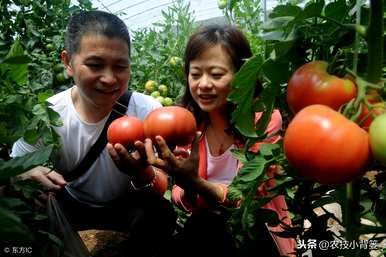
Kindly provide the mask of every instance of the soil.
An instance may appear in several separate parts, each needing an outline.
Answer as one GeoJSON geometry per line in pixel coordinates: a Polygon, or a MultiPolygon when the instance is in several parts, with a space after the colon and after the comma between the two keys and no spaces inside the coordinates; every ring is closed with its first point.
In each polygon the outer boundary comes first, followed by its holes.
{"type": "Polygon", "coordinates": [[[119,232],[114,231],[100,230],[87,230],[85,231],[80,231],[79,234],[89,251],[92,257],[123,257],[123,251],[125,243],[126,238],[124,234],[119,232]]]}

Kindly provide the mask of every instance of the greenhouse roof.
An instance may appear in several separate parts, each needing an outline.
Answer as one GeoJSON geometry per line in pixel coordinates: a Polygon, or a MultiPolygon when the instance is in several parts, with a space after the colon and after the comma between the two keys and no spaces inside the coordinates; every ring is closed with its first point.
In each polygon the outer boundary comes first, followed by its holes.
{"type": "MultiPolygon", "coordinates": [[[[119,15],[131,30],[136,30],[141,28],[150,27],[156,22],[162,22],[162,11],[173,5],[174,0],[95,0],[91,0],[93,6],[100,10],[108,11],[119,15]]],[[[218,7],[217,0],[182,0],[186,3],[189,3],[195,21],[203,21],[215,18],[223,17],[223,12],[218,7]]],[[[266,4],[267,8],[270,8],[276,4],[277,0],[266,0],[266,4]]]]}

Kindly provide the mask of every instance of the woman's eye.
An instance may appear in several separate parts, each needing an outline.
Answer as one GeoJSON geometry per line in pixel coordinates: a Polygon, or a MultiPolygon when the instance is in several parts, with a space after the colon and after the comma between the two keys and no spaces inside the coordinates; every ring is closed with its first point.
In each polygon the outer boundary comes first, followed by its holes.
{"type": "Polygon", "coordinates": [[[216,74],[212,74],[213,78],[218,79],[220,79],[223,75],[224,74],[214,73],[216,74]]]}
{"type": "Polygon", "coordinates": [[[191,73],[191,77],[193,78],[197,78],[201,75],[198,73],[191,73]]]}

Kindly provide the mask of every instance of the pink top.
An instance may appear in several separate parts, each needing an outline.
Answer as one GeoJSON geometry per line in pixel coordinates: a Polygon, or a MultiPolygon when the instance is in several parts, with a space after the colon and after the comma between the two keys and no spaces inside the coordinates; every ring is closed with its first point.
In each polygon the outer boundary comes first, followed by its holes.
{"type": "MultiPolygon", "coordinates": [[[[202,198],[197,197],[197,201],[193,203],[184,197],[184,190],[175,184],[172,190],[172,200],[178,207],[188,212],[192,212],[197,208],[205,208],[206,204],[202,198]]],[[[263,207],[276,211],[280,220],[289,225],[291,224],[285,201],[284,196],[277,196],[263,207]]],[[[281,255],[289,255],[294,252],[295,242],[293,238],[283,238],[271,233],[271,235],[276,243],[281,255]]],[[[207,180],[207,155],[205,143],[205,137],[201,137],[199,144],[199,176],[207,180]]],[[[268,135],[273,135],[281,129],[282,123],[281,113],[277,110],[274,110],[266,130],[268,135]]],[[[275,135],[263,141],[255,143],[250,149],[252,152],[257,152],[262,144],[271,143],[276,143],[281,139],[281,135],[275,135]]],[[[231,202],[226,199],[228,188],[227,184],[215,183],[223,189],[223,196],[222,205],[229,206],[237,207],[239,203],[231,202]]],[[[274,178],[265,182],[258,190],[258,194],[263,196],[268,194],[267,189],[274,187],[275,183],[274,178]]],[[[270,166],[267,171],[267,176],[272,177],[278,170],[278,166],[270,166]]],[[[269,230],[274,232],[283,231],[283,229],[280,225],[275,227],[269,227],[269,230]]],[[[263,113],[255,113],[255,121],[257,124],[263,113]]],[[[240,170],[242,165],[240,161],[237,170],[240,170]]]]}

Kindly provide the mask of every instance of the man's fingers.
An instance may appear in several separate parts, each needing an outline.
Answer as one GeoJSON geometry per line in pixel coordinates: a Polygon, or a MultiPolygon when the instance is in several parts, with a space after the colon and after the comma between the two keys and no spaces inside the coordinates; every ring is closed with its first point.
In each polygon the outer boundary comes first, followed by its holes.
{"type": "Polygon", "coordinates": [[[117,152],[114,147],[111,143],[108,143],[107,145],[107,149],[113,161],[118,162],[119,162],[120,158],[117,152]]]}
{"type": "Polygon", "coordinates": [[[47,175],[46,175],[48,179],[49,179],[56,185],[61,186],[59,187],[63,187],[68,183],[65,180],[62,175],[54,171],[49,172],[47,175]]]}

